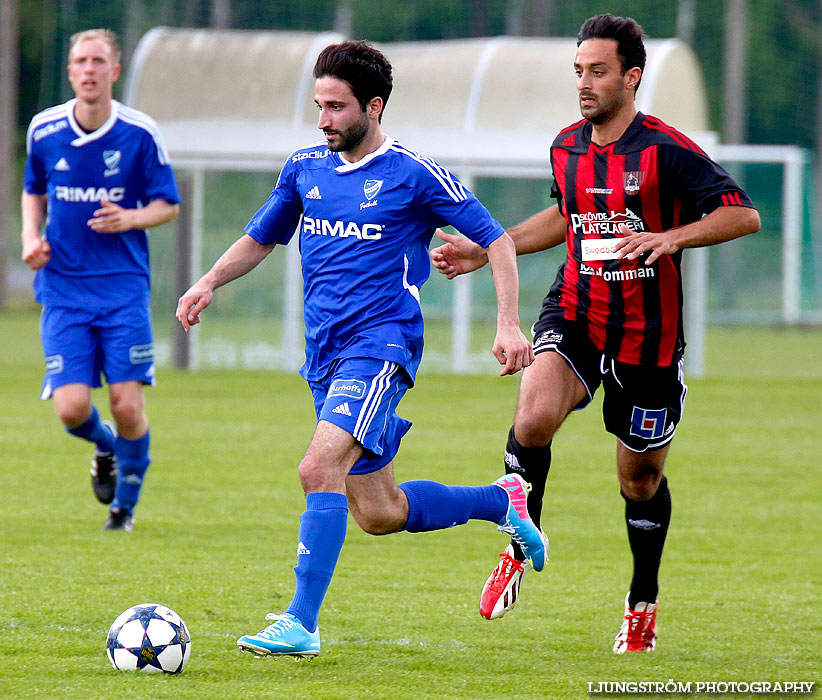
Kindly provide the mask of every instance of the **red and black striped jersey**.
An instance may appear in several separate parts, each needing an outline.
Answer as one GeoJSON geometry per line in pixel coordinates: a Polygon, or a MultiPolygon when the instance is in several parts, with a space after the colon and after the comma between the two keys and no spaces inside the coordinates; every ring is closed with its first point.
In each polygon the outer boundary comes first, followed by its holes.
{"type": "Polygon", "coordinates": [[[592,143],[592,124],[584,119],[559,132],[550,150],[554,179],[552,191],[567,222],[567,256],[546,299],[562,306],[566,318],[586,323],[591,340],[608,356],[627,364],[664,366],[674,364],[682,357],[685,344],[683,328],[683,289],[681,275],[681,252],[662,256],[648,267],[643,260],[616,260],[606,240],[615,238],[620,223],[636,231],[660,232],[694,222],[721,206],[753,206],[750,199],[725,170],[708,157],[692,140],[655,117],[639,113],[619,140],[604,147],[592,143]]]}

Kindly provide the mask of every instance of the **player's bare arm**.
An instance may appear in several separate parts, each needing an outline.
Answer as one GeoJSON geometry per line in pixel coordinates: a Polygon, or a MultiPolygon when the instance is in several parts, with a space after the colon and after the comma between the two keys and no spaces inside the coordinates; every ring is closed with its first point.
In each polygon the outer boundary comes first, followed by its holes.
{"type": "Polygon", "coordinates": [[[565,242],[567,223],[560,211],[558,205],[553,205],[507,230],[516,246],[516,255],[523,255],[538,252],[552,248],[565,242]]]}
{"type": "Polygon", "coordinates": [[[684,226],[660,233],[644,232],[634,232],[624,225],[619,228],[626,236],[619,241],[614,248],[630,261],[648,252],[645,264],[650,265],[662,255],[670,255],[682,249],[715,245],[758,231],[762,225],[756,209],[740,206],[729,206],[718,208],[698,221],[684,226]]]}
{"type": "Polygon", "coordinates": [[[47,195],[30,194],[24,190],[21,202],[22,228],[21,238],[22,244],[22,260],[31,270],[38,270],[45,266],[50,258],[50,247],[47,241],[41,236],[41,228],[45,216],[47,204],[47,195]]]}
{"type": "Polygon", "coordinates": [[[485,249],[491,268],[496,291],[498,308],[497,321],[497,332],[492,352],[503,367],[500,376],[513,374],[530,365],[534,358],[531,344],[522,333],[519,325],[518,300],[518,276],[515,245],[508,234],[504,233],[485,249]]]}
{"type": "Polygon", "coordinates": [[[199,313],[211,303],[214,290],[246,274],[256,267],[275,248],[276,244],[260,244],[250,236],[245,235],[239,239],[219,258],[210,271],[203,275],[179,300],[175,316],[187,333],[192,326],[200,322],[199,313]]]}
{"type": "Polygon", "coordinates": [[[171,221],[179,215],[179,205],[170,203],[160,199],[151,201],[146,207],[131,209],[124,208],[114,203],[103,200],[99,209],[95,210],[93,218],[88,220],[88,226],[99,233],[119,233],[136,229],[145,229],[155,227],[171,221]]]}
{"type": "MultiPolygon", "coordinates": [[[[566,223],[556,204],[540,212],[506,231],[515,244],[517,256],[542,251],[560,244],[565,240],[566,223]]],[[[486,251],[465,237],[446,233],[438,229],[437,236],[446,243],[430,251],[433,266],[450,280],[461,274],[466,274],[482,267],[488,262],[486,251]]]]}

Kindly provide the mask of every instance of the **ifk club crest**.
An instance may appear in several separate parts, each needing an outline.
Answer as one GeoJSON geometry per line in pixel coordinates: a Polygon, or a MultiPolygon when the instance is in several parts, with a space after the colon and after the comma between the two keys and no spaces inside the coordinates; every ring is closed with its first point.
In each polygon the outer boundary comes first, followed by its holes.
{"type": "Polygon", "coordinates": [[[106,169],[103,175],[107,177],[119,173],[119,165],[121,158],[121,151],[117,150],[105,150],[103,153],[103,157],[106,169]]]}
{"type": "Polygon", "coordinates": [[[383,184],[384,180],[366,180],[364,184],[364,195],[369,201],[374,199],[380,190],[383,184]]]}

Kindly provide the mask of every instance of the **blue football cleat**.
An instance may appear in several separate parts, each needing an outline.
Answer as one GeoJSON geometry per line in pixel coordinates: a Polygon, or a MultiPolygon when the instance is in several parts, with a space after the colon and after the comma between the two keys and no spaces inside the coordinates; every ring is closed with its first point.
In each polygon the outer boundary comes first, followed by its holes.
{"type": "Polygon", "coordinates": [[[259,633],[252,635],[244,635],[237,640],[237,644],[241,651],[249,651],[260,657],[265,655],[282,656],[291,656],[298,660],[302,658],[312,659],[320,653],[320,640],[319,627],[312,633],[307,631],[297,618],[287,613],[281,616],[270,613],[265,618],[277,620],[259,633]]]}
{"type": "Polygon", "coordinates": [[[548,541],[546,536],[538,529],[529,516],[527,508],[527,495],[531,487],[519,474],[506,474],[492,483],[501,488],[507,493],[509,500],[509,505],[507,513],[498,526],[499,531],[512,537],[520,547],[535,571],[541,571],[544,567],[547,557],[548,541]]]}

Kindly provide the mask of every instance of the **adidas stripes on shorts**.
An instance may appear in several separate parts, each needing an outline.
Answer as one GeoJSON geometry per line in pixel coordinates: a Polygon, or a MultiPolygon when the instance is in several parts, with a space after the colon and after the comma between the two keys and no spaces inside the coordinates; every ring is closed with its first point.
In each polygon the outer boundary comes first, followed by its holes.
{"type": "Polygon", "coordinates": [[[317,419],[330,422],[351,434],[365,449],[363,456],[354,464],[350,474],[364,474],[379,470],[392,461],[399,449],[400,441],[412,424],[396,414],[396,408],[404,394],[412,385],[402,366],[390,361],[356,357],[337,359],[328,375],[320,381],[309,381],[314,400],[317,419]]]}

